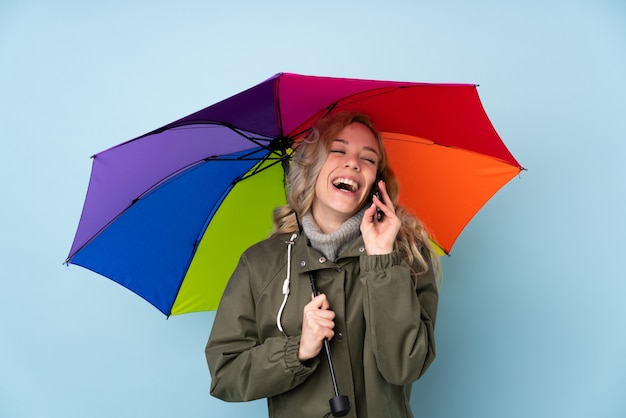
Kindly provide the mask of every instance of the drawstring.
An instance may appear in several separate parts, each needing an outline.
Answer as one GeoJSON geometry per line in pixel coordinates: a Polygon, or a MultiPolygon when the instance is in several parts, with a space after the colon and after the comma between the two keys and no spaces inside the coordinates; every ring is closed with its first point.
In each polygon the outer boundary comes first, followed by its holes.
{"type": "Polygon", "coordinates": [[[293,233],[290,240],[285,242],[288,246],[287,257],[287,269],[286,278],[284,281],[282,291],[284,298],[277,315],[276,323],[278,328],[284,336],[287,336],[283,329],[281,322],[281,317],[287,301],[290,290],[290,283],[291,261],[291,251],[294,241],[298,234],[293,233]]]}

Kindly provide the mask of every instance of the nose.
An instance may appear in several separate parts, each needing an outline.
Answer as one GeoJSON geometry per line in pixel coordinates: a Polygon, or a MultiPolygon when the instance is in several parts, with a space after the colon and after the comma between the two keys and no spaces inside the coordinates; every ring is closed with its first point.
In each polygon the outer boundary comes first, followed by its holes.
{"type": "Polygon", "coordinates": [[[357,156],[353,155],[348,155],[346,156],[345,167],[346,167],[359,171],[360,169],[359,160],[357,156]]]}

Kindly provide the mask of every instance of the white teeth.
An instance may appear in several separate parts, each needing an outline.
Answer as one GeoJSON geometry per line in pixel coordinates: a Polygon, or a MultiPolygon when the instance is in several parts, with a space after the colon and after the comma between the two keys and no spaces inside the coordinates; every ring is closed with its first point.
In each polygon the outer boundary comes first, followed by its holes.
{"type": "Polygon", "coordinates": [[[338,178],[333,181],[333,185],[338,188],[345,190],[351,191],[352,192],[356,192],[358,189],[358,183],[357,183],[352,180],[345,178],[338,178]]]}

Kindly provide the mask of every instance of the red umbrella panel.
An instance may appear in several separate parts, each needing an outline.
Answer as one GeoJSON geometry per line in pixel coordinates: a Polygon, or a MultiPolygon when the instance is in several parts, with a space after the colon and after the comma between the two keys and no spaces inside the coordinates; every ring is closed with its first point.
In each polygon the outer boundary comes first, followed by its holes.
{"type": "Polygon", "coordinates": [[[506,147],[497,133],[483,108],[475,85],[459,84],[434,84],[414,83],[400,86],[378,88],[352,95],[336,102],[314,116],[293,132],[301,131],[322,116],[346,110],[360,111],[369,115],[376,126],[383,134],[391,165],[400,182],[400,203],[418,216],[430,231],[432,240],[443,253],[449,253],[454,243],[468,222],[493,195],[510,180],[521,172],[522,168],[506,147]]]}

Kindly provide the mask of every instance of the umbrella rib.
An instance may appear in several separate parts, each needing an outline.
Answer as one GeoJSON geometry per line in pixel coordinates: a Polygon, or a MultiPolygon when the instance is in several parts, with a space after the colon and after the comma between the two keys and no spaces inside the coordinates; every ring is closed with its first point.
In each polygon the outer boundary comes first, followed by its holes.
{"type": "Polygon", "coordinates": [[[234,180],[233,184],[251,177],[272,167],[280,163],[285,159],[283,158],[273,158],[271,159],[267,158],[263,160],[266,161],[272,160],[272,162],[268,164],[261,167],[261,165],[260,164],[255,167],[252,172],[250,172],[247,174],[234,180]]]}
{"type": "Polygon", "coordinates": [[[284,154],[280,155],[276,155],[277,151],[270,146],[273,140],[264,140],[247,135],[242,131],[228,124],[221,124],[263,149],[270,152],[264,156],[258,157],[250,157],[260,152],[260,149],[253,149],[249,152],[243,155],[236,157],[225,157],[215,155],[203,158],[197,161],[193,162],[160,180],[151,187],[138,196],[132,201],[131,205],[153,191],[168,180],[189,169],[195,166],[206,162],[215,161],[259,161],[260,163],[256,167],[253,172],[241,178],[242,179],[249,177],[274,165],[285,160],[288,156],[284,149],[278,148],[284,154]],[[265,167],[258,169],[262,162],[270,160],[276,160],[265,167]],[[267,141],[268,145],[264,145],[262,141],[267,141]],[[270,157],[273,153],[276,157],[270,157]]]}
{"type": "Polygon", "coordinates": [[[283,137],[284,133],[283,130],[283,126],[282,115],[280,109],[280,84],[283,77],[278,77],[275,82],[273,88],[274,86],[274,92],[275,104],[274,109],[276,116],[276,121],[277,119],[279,137],[283,137]]]}
{"type": "MultiPolygon", "coordinates": [[[[219,125],[227,128],[261,148],[271,152],[278,150],[283,151],[291,145],[291,140],[280,136],[279,139],[255,137],[227,122],[211,121],[195,121],[193,122],[187,122],[172,126],[163,127],[121,144],[114,147],[115,148],[125,144],[148,136],[165,132],[166,130],[177,129],[194,129],[193,125],[219,125]],[[273,146],[271,144],[279,144],[273,146]]],[[[232,160],[245,160],[247,156],[251,155],[259,151],[253,149],[250,153],[241,157],[232,160]]],[[[208,161],[208,158],[216,158],[214,157],[209,157],[202,160],[208,161]]],[[[91,158],[94,158],[98,155],[95,155],[91,158]]],[[[223,161],[228,159],[222,158],[223,161]]],[[[259,161],[263,159],[259,157],[259,161]]]]}
{"type": "MultiPolygon", "coordinates": [[[[173,129],[194,129],[194,125],[219,125],[227,128],[258,145],[265,148],[269,148],[269,143],[274,139],[270,138],[264,139],[254,137],[245,133],[230,123],[226,122],[210,120],[197,120],[193,121],[175,122],[139,136],[114,146],[111,149],[120,147],[127,144],[152,135],[160,134],[173,129]],[[261,141],[266,141],[268,145],[264,145],[261,141]]],[[[97,154],[91,157],[97,157],[97,154]]]]}
{"type": "MultiPolygon", "coordinates": [[[[338,107],[340,108],[347,105],[351,105],[358,102],[371,99],[373,97],[379,96],[391,93],[398,89],[410,88],[415,86],[407,85],[405,86],[401,85],[400,86],[376,88],[376,89],[356,93],[352,95],[336,101],[321,109],[318,113],[320,119],[329,115],[338,107]],[[365,93],[371,93],[364,97],[364,93],[365,93]]],[[[295,138],[297,138],[312,130],[311,126],[291,135],[295,138]]]]}
{"type": "Polygon", "coordinates": [[[400,85],[401,86],[388,87],[384,87],[370,90],[354,94],[336,102],[329,106],[328,105],[326,116],[336,107],[340,105],[341,101],[341,106],[346,105],[350,105],[365,100],[369,100],[375,97],[384,95],[392,93],[397,90],[414,87],[419,87],[417,86],[412,86],[408,85],[404,86],[400,85]],[[371,93],[366,95],[365,93],[371,93]]]}
{"type": "Polygon", "coordinates": [[[385,137],[385,141],[393,141],[411,143],[416,145],[431,146],[435,146],[468,153],[472,154],[481,155],[503,163],[512,167],[515,167],[521,171],[528,171],[518,163],[514,164],[509,161],[499,157],[492,155],[483,153],[473,150],[453,145],[444,144],[435,140],[429,140],[424,139],[424,142],[418,142],[407,139],[392,137],[385,137]]]}
{"type": "MultiPolygon", "coordinates": [[[[256,165],[253,171],[241,177],[235,178],[231,184],[233,186],[238,182],[248,178],[273,166],[289,158],[288,154],[271,158],[267,155],[263,157],[250,158],[244,157],[222,158],[218,156],[207,157],[192,163],[184,167],[156,182],[149,188],[133,199],[127,206],[108,222],[86,242],[71,255],[67,257],[63,264],[68,265],[76,254],[92,242],[98,236],[119,218],[119,217],[140,200],[151,193],[172,178],[185,171],[195,166],[212,161],[258,161],[261,163],[256,165]],[[259,169],[263,161],[269,161],[273,161],[259,169]]],[[[254,151],[246,155],[248,156],[254,154],[254,151]]]]}
{"type": "Polygon", "coordinates": [[[253,143],[263,148],[268,149],[270,148],[270,145],[273,140],[271,137],[266,139],[262,138],[258,138],[247,134],[243,131],[230,124],[222,123],[222,125],[230,129],[234,132],[253,143]],[[262,143],[266,142],[267,144],[262,143]]]}

